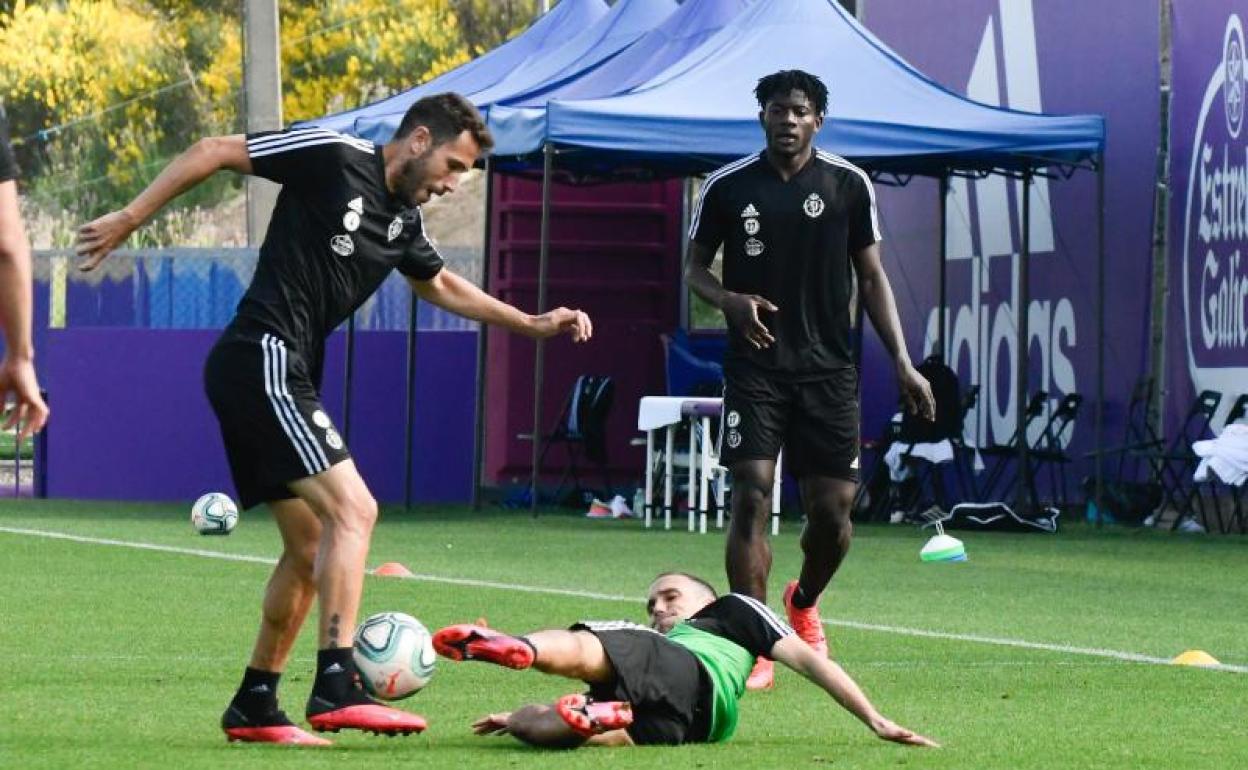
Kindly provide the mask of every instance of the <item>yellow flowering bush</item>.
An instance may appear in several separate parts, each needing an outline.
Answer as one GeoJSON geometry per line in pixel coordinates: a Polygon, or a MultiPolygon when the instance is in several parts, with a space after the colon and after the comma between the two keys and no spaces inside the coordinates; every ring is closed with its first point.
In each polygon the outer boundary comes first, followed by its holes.
{"type": "MultiPolygon", "coordinates": [[[[243,130],[241,2],[235,0],[18,0],[0,5],[0,47],[0,86],[29,205],[78,220],[121,205],[142,189],[169,160],[201,136],[243,130]]],[[[288,123],[359,106],[428,80],[468,60],[485,39],[503,39],[524,27],[537,4],[529,0],[281,0],[283,119],[288,123]],[[458,23],[461,10],[472,24],[466,32],[458,23]]],[[[239,187],[236,179],[223,175],[180,200],[180,205],[210,205],[239,187]]]]}

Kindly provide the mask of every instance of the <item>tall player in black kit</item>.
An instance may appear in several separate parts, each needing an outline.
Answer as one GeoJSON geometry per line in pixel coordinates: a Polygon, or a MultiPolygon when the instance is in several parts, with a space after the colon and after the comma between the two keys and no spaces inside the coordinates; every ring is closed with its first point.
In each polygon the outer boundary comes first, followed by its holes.
{"type": "Polygon", "coordinates": [[[387,734],[419,732],[426,726],[422,717],[374,702],[362,689],[351,659],[351,646],[377,505],[319,400],[325,338],[373,293],[394,268],[404,275],[420,298],[463,316],[539,338],[565,333],[580,343],[593,333],[587,314],[562,307],[535,317],[493,298],[448,269],[424,232],[419,205],[448,192],[494,142],[475,107],[458,94],[442,94],[418,100],[406,113],[394,138],[384,146],[318,128],[205,138],[177,158],[129,205],[81,227],[77,251],[86,258],[81,269],[91,270],[168,201],[222,169],[265,177],[282,185],[252,281],[232,321],[210,353],[205,369],[205,388],[219,421],[233,477],[244,509],[266,502],[281,532],[284,550],[267,586],[259,634],[241,684],[221,721],[229,740],[317,745],[330,743],[293,725],[279,708],[275,690],[293,644],[314,599],[319,601],[318,662],[306,716],[316,730],[358,729],[387,734]]]}
{"type": "MultiPolygon", "coordinates": [[[[851,538],[850,508],[858,480],[858,373],[850,351],[851,270],[858,279],[858,294],[893,361],[906,407],[932,420],[934,404],[929,385],[910,363],[891,288],[881,263],[874,191],[866,173],[846,160],[811,146],[827,107],[827,89],[817,77],[796,69],[762,77],[755,90],[767,149],[724,166],[706,178],[692,221],[685,277],[692,291],[723,311],[730,331],[725,376],[723,461],[733,474],[732,517],[725,551],[730,590],[764,600],[772,558],[765,531],[778,452],[783,447],[786,467],[798,478],[806,523],[801,540],[804,557],[799,578],[787,585],[783,599],[791,626],[814,648],[826,655],[827,645],[816,603],[846,554],[851,538]],[[721,244],[723,248],[723,281],[718,280],[709,269],[721,244]]],[[[757,690],[773,684],[772,662],[760,657],[748,685],[757,690]]]]}

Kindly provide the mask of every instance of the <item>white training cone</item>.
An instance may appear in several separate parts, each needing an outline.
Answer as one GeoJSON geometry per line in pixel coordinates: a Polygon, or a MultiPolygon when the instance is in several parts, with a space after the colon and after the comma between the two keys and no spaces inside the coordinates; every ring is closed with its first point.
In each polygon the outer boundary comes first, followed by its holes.
{"type": "Polygon", "coordinates": [[[925,562],[962,562],[967,560],[966,550],[962,541],[944,533],[943,527],[939,521],[935,522],[938,534],[929,539],[920,552],[920,559],[925,562]]]}

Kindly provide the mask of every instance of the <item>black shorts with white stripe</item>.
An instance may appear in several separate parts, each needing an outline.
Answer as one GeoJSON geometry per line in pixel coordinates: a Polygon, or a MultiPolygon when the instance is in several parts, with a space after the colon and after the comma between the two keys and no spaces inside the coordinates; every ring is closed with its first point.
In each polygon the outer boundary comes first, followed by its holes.
{"type": "Polygon", "coordinates": [[[204,372],[205,390],[219,422],[231,472],[242,508],[294,497],[287,485],[293,481],[315,475],[351,456],[321,403],[304,358],[274,334],[229,330],[220,338],[208,356],[204,372]]]}

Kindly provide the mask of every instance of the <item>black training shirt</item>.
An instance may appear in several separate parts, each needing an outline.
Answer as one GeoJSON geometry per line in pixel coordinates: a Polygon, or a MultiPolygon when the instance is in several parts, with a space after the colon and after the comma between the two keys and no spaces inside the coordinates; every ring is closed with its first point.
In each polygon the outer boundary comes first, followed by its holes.
{"type": "Polygon", "coordinates": [[[251,284],[239,305],[235,325],[262,328],[279,336],[308,359],[314,379],[319,380],[325,338],[376,290],[393,269],[418,280],[432,279],[442,268],[444,262],[424,233],[421,211],[392,195],[386,187],[381,146],[322,128],[248,134],[247,147],[254,174],[282,185],[251,284]]]}
{"type": "Polygon", "coordinates": [[[792,628],[760,600],[741,594],[731,593],[720,597],[696,613],[685,622],[700,630],[728,639],[756,656],[770,657],[771,650],[778,641],[794,633],[792,628]]]}
{"type": "Polygon", "coordinates": [[[760,314],[776,341],[769,349],[757,350],[735,329],[730,328],[725,365],[748,364],[790,379],[816,378],[852,365],[850,338],[851,256],[880,239],[873,187],[865,172],[838,156],[816,149],[807,165],[786,182],[761,153],[740,159],[707,176],[692,219],[690,239],[713,251],[723,244],[723,285],[729,291],[763,296],[780,308],[777,314],[760,314]]]}

